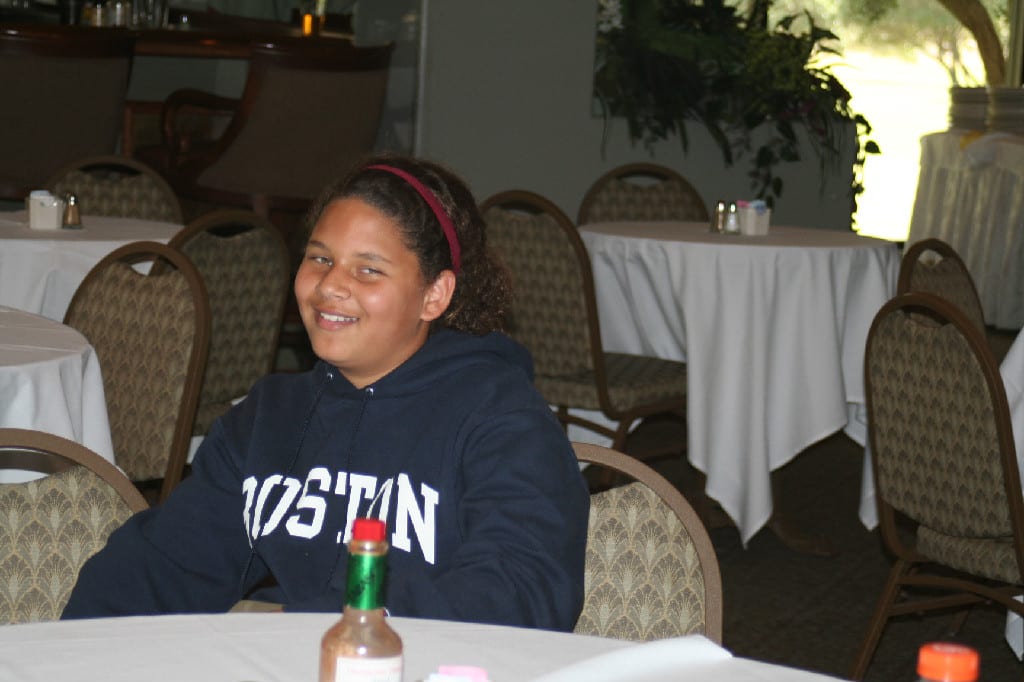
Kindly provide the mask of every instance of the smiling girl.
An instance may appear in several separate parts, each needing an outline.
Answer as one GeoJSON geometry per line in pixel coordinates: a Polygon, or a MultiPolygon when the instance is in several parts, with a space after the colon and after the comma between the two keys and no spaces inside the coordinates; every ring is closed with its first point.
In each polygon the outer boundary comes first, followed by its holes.
{"type": "Polygon", "coordinates": [[[320,198],[311,211],[312,232],[295,280],[295,296],[318,363],[309,373],[272,375],[261,380],[240,404],[215,423],[196,455],[192,473],[161,506],[135,515],[83,569],[63,617],[151,613],[224,611],[243,598],[274,602],[289,610],[339,611],[343,605],[348,537],[356,516],[374,516],[386,521],[390,545],[386,599],[391,614],[572,630],[582,604],[584,555],[589,498],[567,438],[533,384],[529,354],[500,331],[511,293],[507,271],[487,250],[484,223],[466,184],[437,164],[404,157],[380,157],[362,164],[320,198]]]}

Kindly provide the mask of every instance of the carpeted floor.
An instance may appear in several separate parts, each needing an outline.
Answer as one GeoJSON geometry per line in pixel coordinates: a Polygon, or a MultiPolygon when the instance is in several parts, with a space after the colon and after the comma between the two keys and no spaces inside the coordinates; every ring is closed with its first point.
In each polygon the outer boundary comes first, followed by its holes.
{"type": "MultiPolygon", "coordinates": [[[[857,516],[863,450],[845,436],[839,433],[809,448],[781,471],[781,507],[807,531],[828,538],[839,550],[838,556],[826,558],[799,554],[783,545],[771,530],[761,530],[744,550],[735,527],[714,522],[710,532],[720,562],[724,593],[724,645],[736,655],[812,670],[846,678],[890,566],[877,532],[866,531],[857,516]]],[[[952,615],[907,617],[888,626],[866,679],[872,682],[891,682],[916,680],[915,665],[917,648],[924,642],[944,637],[952,615]]],[[[979,649],[982,663],[981,679],[987,682],[1020,680],[1024,670],[1004,640],[1005,611],[975,608],[957,638],[979,649]]],[[[676,461],[656,463],[655,467],[693,499],[696,477],[689,467],[676,461]]],[[[646,439],[666,437],[668,425],[641,426],[626,450],[642,449],[646,439]]]]}

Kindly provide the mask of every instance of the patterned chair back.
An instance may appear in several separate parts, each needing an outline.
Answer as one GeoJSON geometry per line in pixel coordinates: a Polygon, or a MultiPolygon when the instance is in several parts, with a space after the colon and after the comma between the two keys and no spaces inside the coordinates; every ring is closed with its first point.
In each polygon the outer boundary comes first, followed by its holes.
{"type": "Polygon", "coordinates": [[[112,155],[92,157],[74,162],[57,172],[46,185],[55,195],[62,196],[68,192],[75,193],[82,214],[105,216],[126,217],[177,223],[183,222],[181,205],[171,186],[152,169],[141,163],[125,157],[112,155]]]}
{"type": "Polygon", "coordinates": [[[48,475],[28,482],[0,484],[0,592],[0,623],[18,623],[59,619],[83,563],[105,545],[109,535],[133,513],[148,508],[145,500],[124,475],[103,458],[79,444],[50,434],[16,429],[0,429],[0,468],[38,471],[48,475]]]}
{"type": "Polygon", "coordinates": [[[583,197],[578,215],[578,224],[634,220],[638,221],[667,220],[707,222],[709,214],[703,198],[687,180],[670,168],[651,163],[632,163],[613,169],[596,180],[583,197]]]}
{"type": "Polygon", "coordinates": [[[206,289],[195,266],[177,249],[153,242],[137,242],[121,247],[102,259],[87,275],[72,298],[63,322],[83,333],[95,350],[101,365],[116,462],[134,482],[163,478],[161,501],[181,478],[187,454],[210,340],[210,310],[206,289]],[[153,262],[160,258],[174,266],[149,275],[141,274],[133,265],[153,262]]]}
{"type": "Polygon", "coordinates": [[[169,245],[182,251],[194,264],[203,278],[210,301],[212,320],[210,347],[194,428],[195,435],[205,435],[213,421],[230,407],[231,401],[245,395],[255,381],[270,371],[273,366],[286,298],[290,290],[290,266],[287,246],[281,234],[268,220],[253,212],[242,210],[222,210],[209,213],[195,220],[172,238],[169,245]]]}
{"type": "Polygon", "coordinates": [[[718,562],[709,537],[697,514],[677,489],[650,467],[623,453],[591,444],[572,443],[578,459],[629,476],[634,482],[592,495],[586,555],[584,607],[575,627],[576,633],[643,641],[701,633],[719,644],[722,640],[722,588],[718,562]]]}
{"type": "Polygon", "coordinates": [[[908,248],[901,260],[897,294],[915,291],[932,293],[956,305],[980,330],[985,328],[983,307],[972,277],[963,260],[949,244],[939,239],[931,238],[916,242],[908,248]]]}
{"type": "Polygon", "coordinates": [[[595,350],[601,350],[590,265],[583,243],[567,216],[547,199],[524,190],[499,193],[485,201],[481,208],[487,227],[487,242],[512,272],[514,297],[509,328],[511,335],[532,353],[536,376],[572,376],[595,370],[595,350]]]}
{"type": "Polygon", "coordinates": [[[1005,391],[999,371],[981,331],[959,308],[933,294],[911,293],[895,297],[880,310],[870,330],[866,348],[865,381],[874,473],[884,538],[903,547],[893,523],[895,509],[919,524],[917,550],[952,568],[1011,582],[1021,582],[1020,545],[1015,550],[1013,539],[1024,539],[1024,506],[1005,391]]]}

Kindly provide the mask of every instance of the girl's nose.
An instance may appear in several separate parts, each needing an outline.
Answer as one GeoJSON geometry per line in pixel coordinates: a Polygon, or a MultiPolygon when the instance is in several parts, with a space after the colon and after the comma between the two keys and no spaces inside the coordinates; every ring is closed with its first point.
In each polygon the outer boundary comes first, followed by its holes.
{"type": "Polygon", "coordinates": [[[320,280],[317,287],[321,294],[326,298],[337,298],[344,299],[349,297],[351,293],[348,274],[341,268],[336,266],[328,270],[320,280]]]}

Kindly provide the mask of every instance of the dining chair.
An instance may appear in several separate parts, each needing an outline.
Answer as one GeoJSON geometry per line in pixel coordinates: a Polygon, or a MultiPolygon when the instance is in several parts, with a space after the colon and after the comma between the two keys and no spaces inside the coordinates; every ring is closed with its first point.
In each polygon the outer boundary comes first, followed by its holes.
{"type": "MultiPolygon", "coordinates": [[[[187,220],[213,208],[247,208],[267,217],[285,234],[294,274],[309,235],[304,216],[313,199],[327,183],[349,169],[354,162],[374,149],[385,101],[393,45],[357,46],[345,40],[290,39],[282,37],[252,46],[247,76],[240,99],[226,98],[192,88],[174,91],[165,100],[160,112],[161,145],[136,148],[136,156],[159,170],[185,201],[187,220]],[[191,133],[200,115],[225,118],[220,136],[205,140],[191,133]]],[[[294,301],[288,299],[285,312],[287,323],[278,342],[305,364],[310,364],[311,350],[294,301]]]]}
{"type": "Polygon", "coordinates": [[[229,98],[194,89],[176,90],[166,97],[161,110],[161,146],[136,148],[136,156],[162,173],[182,197],[212,205],[248,208],[270,217],[275,210],[303,212],[326,183],[348,169],[353,162],[374,148],[385,99],[392,45],[358,47],[344,40],[281,39],[253,45],[241,98],[229,98]],[[196,139],[188,133],[190,120],[200,113],[227,117],[222,134],[212,139],[196,139]]]}
{"type": "Polygon", "coordinates": [[[247,210],[222,209],[208,213],[194,220],[171,239],[169,245],[185,254],[198,269],[208,293],[212,318],[210,346],[192,435],[205,435],[214,420],[226,411],[234,400],[245,395],[255,381],[270,371],[274,363],[286,298],[290,291],[290,266],[286,244],[280,233],[266,218],[247,210]]]}
{"type": "Polygon", "coordinates": [[[723,624],[722,585],[718,561],[711,540],[697,513],[675,486],[647,465],[623,453],[592,444],[576,442],[572,444],[579,462],[610,469],[629,478],[630,483],[592,494],[588,532],[584,584],[584,607],[575,627],[575,633],[641,641],[700,634],[721,645],[723,624]]]}
{"type": "Polygon", "coordinates": [[[3,124],[0,130],[0,198],[22,200],[32,190],[41,189],[57,170],[75,159],[115,152],[122,119],[122,113],[133,57],[133,39],[130,33],[116,29],[89,29],[56,25],[0,25],[0,88],[4,102],[3,124]]]}
{"type": "Polygon", "coordinates": [[[951,245],[939,238],[925,238],[914,243],[905,251],[901,260],[897,285],[897,294],[915,291],[932,293],[951,302],[964,312],[979,329],[984,330],[985,326],[983,307],[973,279],[963,260],[951,245]]]}
{"type": "Polygon", "coordinates": [[[160,479],[158,498],[161,502],[181,479],[186,461],[210,342],[211,316],[207,291],[198,270],[183,253],[168,245],[145,241],[130,243],[111,252],[91,269],[73,295],[63,322],[81,332],[94,348],[100,363],[116,462],[132,481],[149,490],[160,479]],[[174,267],[161,266],[157,272],[141,273],[159,259],[174,267]]]}
{"type": "Polygon", "coordinates": [[[1024,605],[1012,597],[1024,594],[1024,505],[1005,387],[981,329],[957,306],[930,293],[913,292],[896,296],[879,310],[869,330],[865,358],[865,383],[872,467],[883,544],[895,559],[855,660],[850,678],[862,680],[887,623],[892,617],[941,609],[960,610],[954,629],[961,627],[971,605],[992,601],[1024,616],[1024,605]]]}
{"type": "MultiPolygon", "coordinates": [[[[611,448],[622,451],[630,429],[639,418],[665,414],[681,417],[685,412],[687,396],[686,363],[644,356],[603,351],[590,261],[584,245],[574,225],[560,209],[544,197],[528,191],[515,190],[494,195],[483,202],[480,209],[487,223],[487,237],[489,244],[512,271],[514,294],[509,326],[511,335],[532,353],[536,386],[548,403],[556,407],[558,419],[564,426],[577,425],[611,439],[611,448]],[[598,410],[612,425],[607,425],[569,410],[598,410]]],[[[680,453],[686,448],[683,442],[672,446],[671,453],[680,453]]],[[[669,453],[652,450],[645,458],[669,453]]]]}
{"type": "Polygon", "coordinates": [[[75,195],[81,212],[85,214],[134,218],[182,224],[183,218],[181,203],[171,187],[155,170],[138,161],[119,155],[101,155],[73,161],[56,172],[45,185],[54,195],[63,196],[69,192],[75,195]]]}
{"type": "Polygon", "coordinates": [[[710,219],[707,207],[702,197],[688,180],[672,169],[662,165],[650,163],[629,163],[614,168],[601,176],[590,186],[583,198],[578,214],[577,224],[614,221],[639,220],[669,220],[706,222],[710,219]]]}
{"type": "Polygon", "coordinates": [[[109,535],[134,513],[148,508],[145,499],[123,473],[96,453],[73,441],[50,434],[29,430],[0,428],[0,468],[37,472],[46,476],[25,482],[0,484],[0,587],[0,623],[18,623],[59,619],[83,563],[105,545],[109,535]]]}

